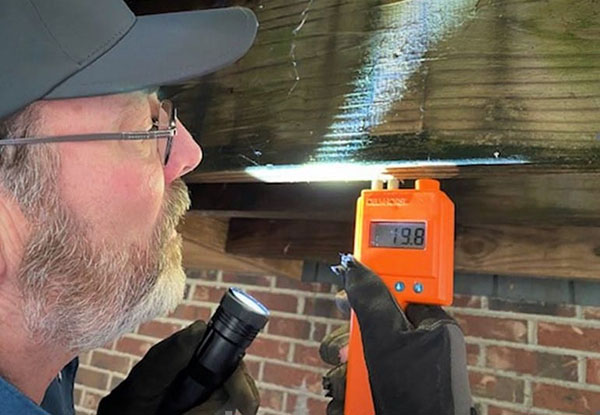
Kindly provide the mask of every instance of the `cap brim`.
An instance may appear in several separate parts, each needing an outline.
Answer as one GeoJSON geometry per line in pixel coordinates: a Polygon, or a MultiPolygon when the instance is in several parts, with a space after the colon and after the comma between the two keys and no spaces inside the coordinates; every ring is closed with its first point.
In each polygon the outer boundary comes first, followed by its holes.
{"type": "Polygon", "coordinates": [[[256,35],[258,25],[255,15],[248,9],[235,7],[231,8],[140,16],[127,34],[108,51],[100,57],[64,81],[47,94],[44,99],[72,98],[125,92],[181,82],[213,72],[236,61],[246,53],[252,44],[256,35]]]}

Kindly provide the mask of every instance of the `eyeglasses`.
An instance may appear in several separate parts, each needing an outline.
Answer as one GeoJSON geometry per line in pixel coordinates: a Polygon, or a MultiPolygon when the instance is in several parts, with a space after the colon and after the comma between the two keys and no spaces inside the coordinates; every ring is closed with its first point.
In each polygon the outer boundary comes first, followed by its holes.
{"type": "Polygon", "coordinates": [[[101,141],[118,140],[156,140],[158,152],[162,159],[163,165],[167,165],[171,151],[173,138],[176,134],[176,121],[177,111],[170,100],[164,100],[160,102],[158,117],[153,121],[153,125],[151,129],[146,131],[138,131],[111,133],[72,135],[45,137],[32,137],[22,138],[0,139],[0,146],[38,144],[68,142],[101,141]]]}

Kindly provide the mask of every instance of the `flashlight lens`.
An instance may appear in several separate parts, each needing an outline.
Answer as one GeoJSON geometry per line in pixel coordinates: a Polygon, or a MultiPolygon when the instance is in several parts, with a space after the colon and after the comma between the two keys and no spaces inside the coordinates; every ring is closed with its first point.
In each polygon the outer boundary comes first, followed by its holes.
{"type": "Polygon", "coordinates": [[[233,287],[229,290],[236,299],[250,310],[256,313],[261,315],[268,316],[269,312],[267,308],[257,300],[250,295],[243,291],[237,288],[233,287]]]}

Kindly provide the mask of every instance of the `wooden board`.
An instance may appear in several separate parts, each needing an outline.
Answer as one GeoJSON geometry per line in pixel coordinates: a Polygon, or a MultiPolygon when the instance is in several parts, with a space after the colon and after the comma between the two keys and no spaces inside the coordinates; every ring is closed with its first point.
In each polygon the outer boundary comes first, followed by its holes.
{"type": "MultiPolygon", "coordinates": [[[[350,162],[357,164],[385,161],[421,161],[442,160],[461,166],[476,159],[484,164],[500,160],[598,170],[599,161],[600,39],[596,16],[600,13],[600,3],[590,0],[424,0],[419,2],[384,0],[307,0],[269,0],[245,4],[253,7],[261,24],[255,46],[239,63],[202,80],[167,89],[180,108],[180,115],[204,147],[205,159],[190,181],[218,180],[227,182],[260,178],[248,176],[246,168],[274,165],[301,166],[310,163],[350,162]]],[[[290,179],[282,174],[278,181],[290,179]]]]}
{"type": "MultiPolygon", "coordinates": [[[[458,225],[456,232],[455,255],[455,271],[467,273],[482,273],[521,276],[556,277],[597,279],[600,266],[600,227],[547,226],[539,227],[508,225],[478,225],[468,226],[458,225]]],[[[322,221],[246,219],[231,219],[226,252],[237,255],[259,255],[282,259],[310,259],[335,264],[339,259],[339,253],[352,252],[353,223],[347,222],[332,222],[322,221]]]]}
{"type": "Polygon", "coordinates": [[[183,266],[191,268],[213,269],[227,271],[234,271],[277,275],[300,279],[302,272],[302,261],[296,260],[268,259],[258,257],[239,256],[227,254],[225,248],[228,230],[228,221],[223,219],[200,217],[191,212],[186,215],[185,220],[180,227],[184,240],[183,259],[183,266]]]}
{"type": "MultiPolygon", "coordinates": [[[[516,224],[526,226],[600,226],[600,174],[559,174],[524,176],[498,176],[491,174],[483,178],[442,180],[442,188],[455,203],[457,223],[467,226],[476,225],[516,224]]],[[[367,182],[351,183],[245,184],[190,184],[193,202],[191,207],[199,214],[210,216],[257,218],[303,219],[352,222],[355,214],[355,203],[361,190],[370,186],[367,182]]],[[[405,181],[404,186],[413,186],[412,181],[405,181]]]]}
{"type": "MultiPolygon", "coordinates": [[[[457,236],[456,247],[456,269],[464,272],[599,279],[600,230],[600,175],[583,173],[524,176],[490,176],[483,178],[443,180],[442,187],[456,203],[457,236]]],[[[191,184],[194,211],[200,215],[218,215],[231,218],[226,247],[227,252],[240,256],[248,255],[282,259],[306,259],[335,263],[339,252],[352,251],[352,231],[356,198],[369,183],[276,184],[191,184]]],[[[407,181],[403,185],[411,188],[412,181],[407,181]]]]}
{"type": "MultiPolygon", "coordinates": [[[[353,218],[354,201],[364,183],[349,184],[342,181],[372,179],[373,169],[362,175],[351,174],[354,167],[378,166],[377,174],[386,172],[402,179],[425,177],[449,178],[442,186],[456,203],[460,237],[457,243],[457,265],[466,271],[595,277],[597,229],[600,225],[600,31],[597,24],[600,3],[592,0],[352,0],[297,0],[229,1],[189,0],[173,4],[158,0],[131,0],[148,12],[165,11],[164,7],[197,8],[241,4],[253,8],[261,24],[256,44],[242,61],[212,76],[163,90],[179,106],[180,116],[204,148],[204,162],[189,178],[197,216],[279,219],[254,232],[263,239],[247,235],[235,220],[228,230],[228,248],[237,253],[267,255],[274,250],[301,258],[333,254],[340,238],[348,243],[348,226],[353,218]],[[303,232],[302,222],[280,222],[284,219],[326,221],[312,240],[303,232]],[[302,184],[270,186],[251,182],[299,182],[313,180],[341,180],[339,184],[302,184]],[[334,166],[317,178],[311,173],[323,165],[334,166]],[[345,225],[344,238],[335,233],[345,225]],[[280,247],[273,240],[288,240],[280,247]],[[490,241],[490,231],[499,236],[490,241]]],[[[214,263],[248,267],[243,255],[224,256],[224,232],[217,243],[187,239],[188,258],[207,258],[205,250],[218,252],[214,263]]],[[[257,269],[284,269],[290,265],[252,260],[257,269]]]]}
{"type": "Polygon", "coordinates": [[[583,227],[557,226],[538,227],[498,225],[483,225],[479,226],[458,226],[457,231],[455,258],[455,270],[459,272],[498,274],[517,276],[533,276],[598,279],[600,267],[600,227],[583,227]]]}
{"type": "Polygon", "coordinates": [[[231,218],[230,223],[230,230],[227,238],[226,249],[228,253],[239,255],[257,255],[257,253],[266,257],[281,259],[298,259],[329,262],[334,263],[339,261],[339,253],[352,252],[353,240],[353,222],[336,222],[320,220],[260,219],[253,219],[231,218]]]}

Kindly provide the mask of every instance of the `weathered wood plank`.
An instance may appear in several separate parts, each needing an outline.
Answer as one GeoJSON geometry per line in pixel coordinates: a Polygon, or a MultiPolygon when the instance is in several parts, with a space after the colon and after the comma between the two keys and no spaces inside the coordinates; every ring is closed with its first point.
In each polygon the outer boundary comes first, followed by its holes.
{"type": "MultiPolygon", "coordinates": [[[[600,120],[596,115],[600,106],[600,35],[593,17],[600,13],[600,4],[591,0],[430,0],[414,1],[344,0],[294,1],[273,0],[246,4],[254,8],[261,23],[256,44],[241,62],[206,79],[166,90],[181,107],[180,114],[204,146],[205,160],[191,180],[246,181],[245,168],[257,165],[299,165],[316,162],[352,161],[356,163],[397,160],[425,161],[438,159],[460,162],[466,159],[516,158],[533,163],[579,166],[597,170],[600,165],[600,120]]],[[[457,174],[485,174],[460,168],[457,174]]]]}
{"type": "Polygon", "coordinates": [[[297,260],[266,259],[258,257],[253,258],[246,256],[242,257],[225,253],[225,247],[229,225],[227,220],[215,218],[198,217],[192,213],[187,214],[184,222],[180,227],[184,241],[183,250],[183,266],[191,268],[216,269],[224,271],[266,273],[300,279],[302,271],[302,261],[297,260]]]}
{"type": "Polygon", "coordinates": [[[352,252],[353,240],[353,222],[338,222],[321,220],[255,219],[232,218],[227,238],[226,251],[231,254],[242,255],[256,255],[256,253],[269,258],[313,260],[317,261],[334,262],[339,261],[339,253],[352,252]]]}
{"type": "Polygon", "coordinates": [[[361,190],[368,187],[370,183],[328,184],[311,184],[301,183],[293,185],[285,184],[249,184],[229,183],[227,184],[188,184],[191,191],[192,203],[192,213],[213,217],[231,217],[328,220],[329,221],[352,221],[354,217],[354,206],[361,190]]]}
{"type": "Polygon", "coordinates": [[[589,227],[551,226],[545,227],[480,225],[480,226],[458,226],[455,248],[455,269],[462,272],[498,274],[524,276],[600,279],[600,227],[589,227]]]}
{"type": "MultiPolygon", "coordinates": [[[[546,277],[600,279],[600,227],[547,226],[539,227],[508,225],[479,225],[467,226],[457,225],[455,252],[455,270],[461,272],[546,277]]],[[[227,245],[227,252],[237,255],[260,255],[273,258],[309,259],[335,263],[339,260],[339,252],[352,252],[353,223],[347,222],[338,222],[295,220],[231,219],[227,245]]]]}
{"type": "MultiPolygon", "coordinates": [[[[434,178],[438,179],[459,178],[485,178],[486,176],[519,177],[530,175],[542,175],[582,173],[586,172],[597,173],[599,169],[591,162],[584,164],[579,164],[567,156],[562,164],[542,163],[529,164],[525,163],[506,164],[498,163],[494,159],[501,154],[495,150],[488,160],[479,164],[471,164],[477,160],[465,160],[465,165],[457,165],[453,163],[428,163],[420,164],[407,163],[388,165],[384,163],[362,165],[342,164],[292,166],[256,167],[251,167],[244,170],[227,170],[204,173],[200,176],[196,175],[186,178],[187,183],[252,183],[261,182],[277,184],[286,183],[311,182],[338,182],[369,181],[375,179],[396,178],[402,180],[412,180],[420,178],[434,178]]],[[[380,148],[385,151],[383,143],[380,148]]]]}
{"type": "MultiPolygon", "coordinates": [[[[514,224],[534,226],[546,226],[579,225],[600,226],[600,174],[556,174],[525,176],[495,175],[492,170],[486,178],[452,179],[442,181],[442,188],[456,204],[456,222],[466,226],[492,224],[514,224]]],[[[352,222],[354,218],[355,203],[362,189],[370,187],[368,182],[353,183],[241,184],[190,184],[193,202],[192,208],[199,214],[213,216],[258,218],[307,219],[352,222]]],[[[404,185],[410,187],[413,183],[407,180],[404,185]]]]}

